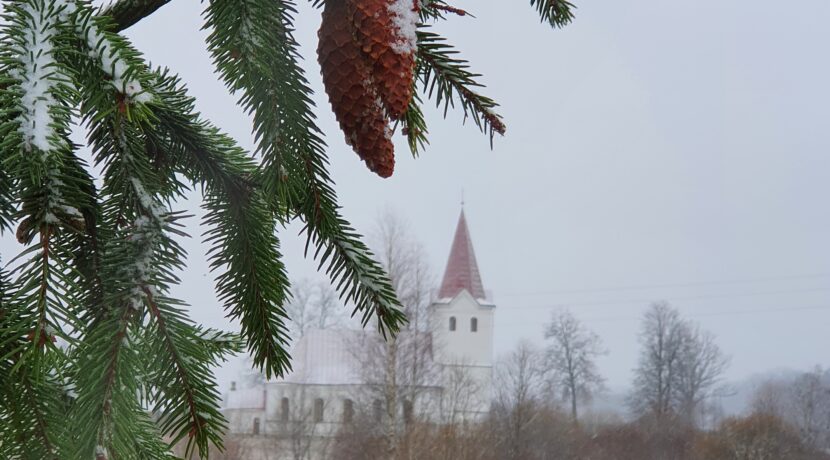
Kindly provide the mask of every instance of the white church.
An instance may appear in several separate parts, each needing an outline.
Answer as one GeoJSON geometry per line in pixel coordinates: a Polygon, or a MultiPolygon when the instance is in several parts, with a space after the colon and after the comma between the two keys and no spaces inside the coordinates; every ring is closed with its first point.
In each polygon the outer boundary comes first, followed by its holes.
{"type": "MultiPolygon", "coordinates": [[[[436,423],[480,420],[489,412],[492,395],[494,305],[484,290],[465,216],[462,208],[437,299],[428,306],[428,331],[402,331],[398,336],[398,344],[417,344],[420,349],[415,360],[426,371],[418,379],[403,375],[398,379],[397,408],[386,407],[381,384],[368,371],[383,364],[368,364],[354,351],[362,346],[387,346],[373,328],[363,331],[331,329],[307,331],[292,349],[292,371],[280,379],[265,383],[258,387],[242,389],[233,385],[225,398],[224,414],[229,420],[229,434],[271,440],[293,436],[296,449],[297,437],[308,440],[313,451],[325,451],[325,440],[334,437],[342,426],[359,416],[374,417],[376,422],[393,411],[396,419],[405,422],[414,417],[436,423]]],[[[274,442],[262,443],[271,446],[270,458],[275,458],[274,442]]],[[[320,453],[303,456],[307,458],[323,457],[320,453]]]]}

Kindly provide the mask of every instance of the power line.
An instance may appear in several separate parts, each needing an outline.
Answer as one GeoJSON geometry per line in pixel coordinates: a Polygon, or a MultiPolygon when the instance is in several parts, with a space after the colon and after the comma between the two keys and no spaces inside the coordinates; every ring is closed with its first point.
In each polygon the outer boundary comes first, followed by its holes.
{"type": "Polygon", "coordinates": [[[500,294],[500,297],[524,297],[542,295],[571,294],[605,292],[610,292],[640,290],[672,288],[740,284],[775,281],[786,281],[822,278],[830,277],[830,273],[823,273],[819,274],[790,275],[752,278],[724,280],[715,280],[695,282],[642,285],[634,285],[571,289],[539,291],[519,292],[500,294]]]}
{"type": "MultiPolygon", "coordinates": [[[[690,317],[694,318],[699,317],[736,316],[755,314],[806,311],[826,310],[830,309],[830,305],[817,305],[815,306],[792,307],[772,308],[765,308],[747,309],[727,311],[707,312],[692,313],[683,312],[683,317],[690,317]]],[[[619,316],[615,317],[605,316],[607,317],[580,318],[581,321],[592,323],[597,322],[637,321],[643,320],[641,317],[627,316],[619,316]]]]}
{"type": "MultiPolygon", "coordinates": [[[[728,311],[713,312],[693,313],[683,313],[683,317],[706,317],[729,316],[737,316],[753,314],[771,313],[818,310],[825,310],[830,309],[830,305],[819,305],[815,306],[791,307],[760,309],[747,309],[728,311]]],[[[601,317],[597,318],[585,318],[584,322],[599,322],[622,321],[638,321],[643,318],[638,317],[601,317]]]]}
{"type": "Polygon", "coordinates": [[[657,300],[676,301],[703,300],[774,295],[830,291],[830,286],[826,287],[785,290],[758,292],[750,292],[727,294],[699,295],[695,296],[657,296],[649,298],[618,300],[594,301],[572,302],[564,301],[556,305],[551,304],[522,306],[509,306],[504,307],[511,310],[518,309],[546,309],[566,307],[592,306],[613,305],[648,304],[657,300]]]}

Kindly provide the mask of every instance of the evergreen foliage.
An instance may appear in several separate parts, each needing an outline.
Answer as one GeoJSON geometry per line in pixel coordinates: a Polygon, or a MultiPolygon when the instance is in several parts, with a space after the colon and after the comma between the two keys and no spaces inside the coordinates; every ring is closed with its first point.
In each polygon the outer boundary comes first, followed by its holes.
{"type": "MultiPolygon", "coordinates": [[[[309,253],[367,326],[373,321],[382,335],[395,334],[406,320],[391,284],[355,229],[341,216],[328,166],[324,136],[316,124],[311,91],[292,29],[298,6],[291,0],[208,0],[204,16],[210,34],[207,43],[218,74],[252,119],[256,150],[251,154],[197,113],[182,83],[166,69],[152,69],[120,32],[163,7],[169,0],[117,0],[101,10],[85,0],[22,0],[3,2],[0,47],[0,232],[15,231],[23,248],[0,274],[0,457],[35,459],[171,459],[170,444],[185,441],[188,451],[206,458],[211,444],[220,447],[227,424],[219,411],[220,399],[211,370],[229,355],[246,350],[256,366],[271,378],[289,370],[286,306],[290,284],[281,258],[278,230],[296,219],[304,223],[309,253]],[[170,295],[187,260],[178,240],[184,237],[185,212],[174,208],[189,186],[202,191],[206,213],[203,224],[218,296],[229,316],[241,324],[240,335],[202,328],[188,318],[185,304],[170,295]],[[100,181],[93,180],[91,168],[68,137],[73,126],[84,128],[95,167],[104,173],[100,181]]],[[[494,101],[476,92],[482,86],[448,42],[428,27],[454,11],[441,0],[422,5],[415,82],[422,94],[413,99],[403,122],[413,155],[427,145],[427,129],[420,106],[426,96],[446,109],[457,104],[488,135],[505,132],[494,101]]],[[[557,27],[570,21],[572,5],[559,0],[531,1],[544,20],[557,27]]]]}

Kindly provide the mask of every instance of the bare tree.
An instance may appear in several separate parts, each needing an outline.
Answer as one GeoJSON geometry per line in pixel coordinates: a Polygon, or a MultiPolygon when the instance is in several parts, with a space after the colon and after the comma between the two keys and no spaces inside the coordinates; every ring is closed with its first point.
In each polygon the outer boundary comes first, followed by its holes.
{"type": "Polygon", "coordinates": [[[643,346],[638,366],[635,372],[634,391],[629,401],[632,408],[637,415],[649,415],[660,421],[670,417],[691,425],[696,424],[696,416],[706,399],[711,396],[728,365],[728,361],[714,342],[714,336],[688,321],[681,318],[679,312],[663,301],[652,305],[645,314],[640,339],[643,346]]]}
{"type": "Polygon", "coordinates": [[[723,355],[716,343],[712,334],[706,331],[701,331],[699,326],[686,323],[681,330],[681,344],[676,374],[675,397],[679,414],[685,422],[692,426],[697,426],[698,414],[706,401],[716,389],[729,363],[729,359],[723,355]]]}
{"type": "Polygon", "coordinates": [[[824,378],[821,368],[817,368],[811,372],[804,373],[795,380],[790,388],[790,419],[797,428],[804,443],[811,447],[818,448],[824,448],[830,446],[830,386],[824,378]]]}
{"type": "Polygon", "coordinates": [[[499,442],[506,458],[515,459],[528,458],[531,446],[529,440],[531,433],[530,426],[539,414],[544,375],[541,352],[530,343],[523,341],[507,356],[498,361],[496,371],[496,386],[497,390],[494,411],[498,422],[499,442]]]}
{"type": "Polygon", "coordinates": [[[405,220],[389,209],[379,215],[376,228],[372,236],[372,246],[389,277],[407,316],[408,323],[405,327],[410,330],[426,331],[428,327],[427,309],[432,300],[432,293],[435,281],[427,262],[427,257],[422,245],[408,231],[409,226],[405,220]]]}
{"type": "Polygon", "coordinates": [[[380,216],[373,243],[380,261],[386,270],[409,322],[397,336],[384,339],[376,334],[358,336],[357,342],[351,345],[360,376],[367,385],[362,386],[363,395],[357,395],[358,399],[372,402],[383,401],[382,428],[386,444],[386,458],[397,458],[400,441],[400,433],[405,424],[404,417],[410,418],[416,416],[413,412],[418,406],[423,407],[426,401],[420,401],[424,392],[433,391],[441,371],[432,358],[433,343],[428,330],[427,309],[430,303],[433,282],[423,249],[408,233],[406,223],[394,214],[388,211],[380,216]]]}
{"type": "Polygon", "coordinates": [[[795,377],[787,377],[783,376],[766,380],[755,390],[751,405],[753,413],[774,416],[786,422],[795,429],[803,443],[810,448],[822,450],[830,449],[830,378],[820,367],[816,367],[813,371],[802,373],[795,377]]]}
{"type": "Polygon", "coordinates": [[[457,365],[447,366],[443,369],[442,378],[443,392],[442,390],[440,409],[441,420],[444,425],[456,425],[463,421],[461,415],[467,413],[474,404],[477,396],[481,390],[479,382],[471,375],[464,363],[460,363],[457,365]]]}
{"type": "Polygon", "coordinates": [[[750,404],[751,412],[758,414],[771,415],[783,418],[785,414],[788,396],[788,385],[784,382],[771,379],[763,382],[754,390],[750,404]]]}
{"type": "Polygon", "coordinates": [[[640,335],[640,340],[642,347],[638,366],[635,371],[634,389],[628,403],[636,415],[649,415],[659,420],[673,414],[673,398],[677,381],[678,361],[681,353],[684,324],[678,312],[665,302],[659,302],[651,305],[645,314],[640,335]]]}
{"type": "Polygon", "coordinates": [[[571,418],[575,423],[578,419],[578,401],[589,399],[597,392],[604,388],[604,380],[599,373],[596,366],[595,359],[604,353],[599,336],[587,329],[567,309],[554,314],[545,331],[545,338],[550,341],[546,351],[546,370],[551,373],[555,385],[562,393],[563,398],[570,402],[571,418]]]}
{"type": "Polygon", "coordinates": [[[325,329],[342,326],[345,321],[343,314],[344,309],[340,305],[337,293],[328,282],[305,279],[292,283],[291,300],[286,307],[290,322],[289,326],[293,336],[299,337],[305,334],[310,328],[325,329]]]}
{"type": "MultiPolygon", "coordinates": [[[[307,460],[324,455],[327,449],[327,434],[323,425],[323,414],[330,411],[329,398],[318,398],[318,393],[309,390],[303,385],[299,385],[286,394],[291,403],[282,410],[288,410],[280,415],[280,419],[271,422],[274,429],[271,445],[273,452],[282,454],[276,458],[284,458],[287,451],[293,460],[307,460]]],[[[272,452],[266,452],[269,457],[272,452]]]]}

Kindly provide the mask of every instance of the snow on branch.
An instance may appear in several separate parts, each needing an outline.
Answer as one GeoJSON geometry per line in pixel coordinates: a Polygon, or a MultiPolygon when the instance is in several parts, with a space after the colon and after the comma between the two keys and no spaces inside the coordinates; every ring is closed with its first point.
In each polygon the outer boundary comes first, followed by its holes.
{"type": "Polygon", "coordinates": [[[68,79],[60,69],[55,56],[56,52],[55,45],[59,33],[58,26],[63,14],[60,8],[51,8],[46,0],[32,0],[20,4],[20,24],[22,32],[12,51],[19,65],[11,70],[11,74],[17,81],[20,90],[18,128],[23,140],[23,148],[28,152],[39,151],[41,155],[32,157],[45,165],[45,195],[46,201],[42,221],[47,224],[56,225],[60,223],[59,216],[71,219],[83,219],[77,208],[67,205],[62,192],[65,185],[61,178],[59,166],[61,151],[68,146],[59,131],[61,119],[60,86],[66,84],[68,79]]]}
{"type": "Polygon", "coordinates": [[[29,151],[35,148],[46,154],[55,146],[52,142],[57,137],[52,120],[52,113],[58,103],[55,97],[57,65],[55,61],[53,43],[57,34],[55,11],[47,9],[44,1],[30,1],[21,5],[21,11],[25,17],[25,33],[14,49],[22,68],[14,69],[11,75],[18,80],[22,95],[20,101],[21,109],[19,130],[23,138],[25,148],[29,151]]]}
{"type": "MultiPolygon", "coordinates": [[[[130,67],[122,49],[115,42],[109,34],[103,31],[97,22],[97,18],[92,14],[92,10],[87,8],[81,15],[76,15],[76,30],[86,42],[91,57],[99,62],[102,70],[112,78],[112,85],[131,100],[135,102],[149,102],[153,97],[146,92],[139,81],[130,75],[130,67]]],[[[80,9],[76,0],[56,0],[56,6],[61,12],[62,19],[69,20],[71,15],[75,15],[80,9]]]]}
{"type": "Polygon", "coordinates": [[[163,214],[164,210],[161,204],[148,193],[140,180],[136,177],[131,177],[130,181],[142,209],[143,213],[136,218],[133,224],[132,232],[129,238],[132,243],[136,245],[136,255],[133,264],[128,267],[134,285],[132,289],[130,303],[131,308],[138,310],[142,299],[145,295],[155,295],[155,290],[153,286],[154,264],[158,249],[161,244],[162,232],[165,223],[163,214]]]}

